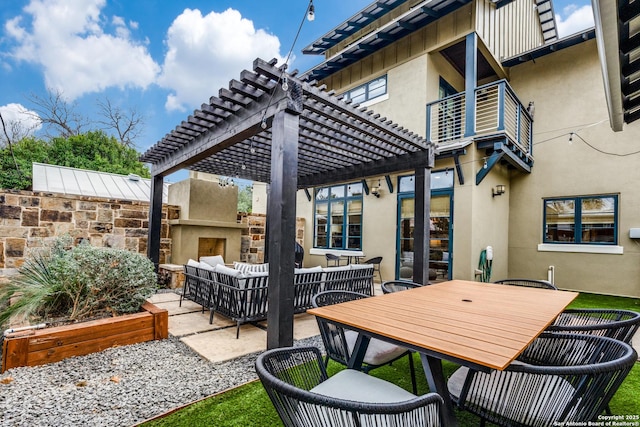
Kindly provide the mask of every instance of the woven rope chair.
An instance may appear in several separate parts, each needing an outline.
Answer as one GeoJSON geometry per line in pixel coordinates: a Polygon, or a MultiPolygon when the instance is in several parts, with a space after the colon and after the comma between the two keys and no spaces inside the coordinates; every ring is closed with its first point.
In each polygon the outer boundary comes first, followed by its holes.
{"type": "Polygon", "coordinates": [[[442,414],[443,400],[437,393],[431,393],[418,397],[388,382],[351,369],[345,369],[329,378],[320,352],[316,347],[290,347],[269,350],[261,354],[256,361],[256,371],[270,399],[283,423],[286,427],[371,426],[443,427],[442,414]]]}
{"type": "Polygon", "coordinates": [[[492,283],[501,284],[516,286],[531,287],[536,288],[557,290],[556,286],[549,282],[544,280],[524,279],[506,279],[502,280],[496,281],[492,283]]]}
{"type": "Polygon", "coordinates": [[[630,344],[633,337],[640,326],[640,313],[626,310],[608,309],[566,309],[547,330],[553,332],[577,333],[604,336],[619,340],[630,344]]]}
{"type": "Polygon", "coordinates": [[[544,333],[527,347],[520,357],[503,371],[492,370],[489,374],[461,367],[449,378],[448,387],[452,398],[460,408],[481,416],[483,425],[485,420],[501,426],[523,426],[546,427],[554,425],[566,425],[570,422],[586,422],[598,418],[637,360],[637,352],[624,342],[605,337],[575,334],[544,333]]]}
{"type": "MultiPolygon", "coordinates": [[[[347,366],[355,345],[358,333],[331,322],[321,317],[316,317],[326,353],[325,367],[330,359],[347,366]]],[[[377,339],[371,338],[363,362],[362,371],[366,373],[374,369],[388,364],[403,357],[408,356],[413,394],[417,393],[417,386],[412,352],[406,348],[377,339]]],[[[313,307],[320,307],[370,297],[365,294],[347,291],[325,291],[319,293],[312,298],[313,307]]]]}
{"type": "Polygon", "coordinates": [[[414,282],[399,280],[395,280],[393,281],[387,281],[381,284],[381,291],[385,294],[402,291],[411,289],[423,286],[414,282]]]}

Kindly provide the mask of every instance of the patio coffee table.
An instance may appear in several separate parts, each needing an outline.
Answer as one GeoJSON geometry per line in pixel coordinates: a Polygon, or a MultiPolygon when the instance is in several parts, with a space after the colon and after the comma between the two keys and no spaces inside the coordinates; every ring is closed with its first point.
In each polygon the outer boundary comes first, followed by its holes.
{"type": "Polygon", "coordinates": [[[448,360],[475,369],[487,372],[492,369],[504,370],[539,334],[543,332],[579,293],[573,292],[508,286],[459,280],[453,280],[409,290],[328,306],[310,309],[308,313],[321,317],[359,332],[358,340],[348,367],[360,369],[369,339],[373,337],[407,347],[420,353],[425,373],[431,390],[437,391],[445,400],[445,416],[451,425],[457,425],[442,368],[441,360],[448,360]]]}

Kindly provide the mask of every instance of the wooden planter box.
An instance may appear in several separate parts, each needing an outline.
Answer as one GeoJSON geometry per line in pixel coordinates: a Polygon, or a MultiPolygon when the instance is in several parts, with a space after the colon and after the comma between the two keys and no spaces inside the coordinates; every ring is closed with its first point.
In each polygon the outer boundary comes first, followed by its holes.
{"type": "Polygon", "coordinates": [[[142,305],[142,312],[68,325],[37,330],[17,332],[9,335],[3,340],[1,373],[8,369],[23,366],[34,366],[59,361],[68,357],[85,355],[103,350],[114,346],[127,345],[153,340],[168,338],[168,313],[166,309],[161,309],[147,302],[142,305]]]}

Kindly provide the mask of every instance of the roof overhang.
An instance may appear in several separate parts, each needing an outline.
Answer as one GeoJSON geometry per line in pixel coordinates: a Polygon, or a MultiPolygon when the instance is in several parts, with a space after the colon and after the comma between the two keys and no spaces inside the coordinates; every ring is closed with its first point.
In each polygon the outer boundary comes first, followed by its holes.
{"type": "Polygon", "coordinates": [[[624,122],[628,124],[640,118],[640,1],[635,0],[592,0],[598,43],[598,49],[603,75],[605,91],[609,114],[611,128],[615,131],[622,131],[624,122]]]}
{"type": "Polygon", "coordinates": [[[295,73],[288,74],[285,67],[276,67],[276,60],[267,62],[256,58],[252,71],[242,71],[239,80],[231,80],[228,89],[220,89],[218,97],[213,97],[152,147],[141,157],[141,161],[150,163],[152,176],[165,176],[181,169],[187,169],[269,183],[271,179],[271,150],[273,133],[271,128],[275,115],[284,111],[299,116],[297,180],[298,189],[415,169],[421,167],[429,168],[434,165],[435,147],[423,138],[366,109],[342,100],[311,81],[297,78],[295,73]]]}
{"type": "Polygon", "coordinates": [[[579,33],[574,34],[544,45],[542,46],[509,58],[503,60],[502,65],[506,67],[510,67],[529,61],[537,59],[538,58],[565,49],[592,39],[596,37],[596,32],[595,28],[591,28],[579,33]]]}
{"type": "Polygon", "coordinates": [[[310,70],[306,73],[312,79],[320,80],[350,65],[416,31],[471,2],[471,0],[426,0],[419,3],[408,11],[352,43],[336,54],[310,70]]]}
{"type": "Polygon", "coordinates": [[[397,7],[407,2],[409,0],[378,0],[366,7],[325,34],[313,42],[301,51],[305,54],[313,54],[317,55],[324,54],[326,51],[386,14],[397,7]]]}

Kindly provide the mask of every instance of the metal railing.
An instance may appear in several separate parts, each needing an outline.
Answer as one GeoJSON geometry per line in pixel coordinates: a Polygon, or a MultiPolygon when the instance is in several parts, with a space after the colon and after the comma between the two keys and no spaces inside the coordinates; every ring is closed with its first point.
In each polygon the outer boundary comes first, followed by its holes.
{"type": "Polygon", "coordinates": [[[445,146],[453,143],[463,138],[465,130],[465,92],[460,92],[427,105],[427,131],[428,139],[440,146],[445,146]]]}
{"type": "MultiPolygon", "coordinates": [[[[525,107],[505,80],[501,80],[475,88],[475,108],[474,135],[466,135],[468,137],[489,137],[495,135],[505,135],[524,152],[531,154],[532,119],[525,107]]],[[[462,92],[431,103],[427,105],[427,138],[443,149],[465,137],[465,122],[469,118],[465,118],[465,94],[462,92]]]]}

